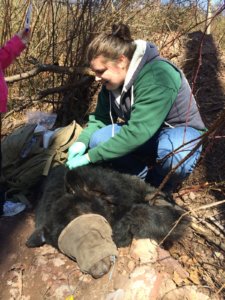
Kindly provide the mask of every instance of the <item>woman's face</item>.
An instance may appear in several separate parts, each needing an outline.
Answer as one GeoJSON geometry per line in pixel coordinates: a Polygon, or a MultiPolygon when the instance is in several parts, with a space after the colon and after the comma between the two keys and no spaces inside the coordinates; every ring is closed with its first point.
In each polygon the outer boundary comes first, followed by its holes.
{"type": "Polygon", "coordinates": [[[129,65],[129,60],[123,55],[122,55],[115,61],[110,61],[101,55],[93,59],[90,64],[91,69],[95,72],[96,75],[95,80],[97,81],[101,81],[101,83],[105,86],[107,90],[114,90],[118,88],[123,85],[127,72],[129,65]]]}

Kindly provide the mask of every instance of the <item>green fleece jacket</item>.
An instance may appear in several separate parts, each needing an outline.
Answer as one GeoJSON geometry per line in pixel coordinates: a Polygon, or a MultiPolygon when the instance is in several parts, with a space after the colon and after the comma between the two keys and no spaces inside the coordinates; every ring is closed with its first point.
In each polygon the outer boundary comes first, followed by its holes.
{"type": "MultiPolygon", "coordinates": [[[[91,162],[95,163],[96,162],[108,160],[120,157],[132,152],[152,137],[164,122],[177,96],[181,83],[181,76],[179,71],[164,61],[157,60],[151,63],[148,63],[142,68],[133,84],[134,103],[131,108],[131,115],[126,125],[123,125],[119,133],[112,137],[107,141],[88,151],[91,162]]],[[[78,141],[83,143],[88,147],[89,141],[92,134],[97,130],[107,125],[111,124],[109,98],[109,92],[103,87],[99,95],[96,109],[94,113],[90,115],[88,125],[79,136],[78,141]]],[[[116,119],[115,115],[112,116],[116,119]]]]}

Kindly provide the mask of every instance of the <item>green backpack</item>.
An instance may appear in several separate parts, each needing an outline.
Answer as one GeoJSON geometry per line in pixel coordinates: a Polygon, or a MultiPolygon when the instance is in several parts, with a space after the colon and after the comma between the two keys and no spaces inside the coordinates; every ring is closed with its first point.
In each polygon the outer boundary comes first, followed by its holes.
{"type": "Polygon", "coordinates": [[[57,165],[65,163],[67,159],[67,150],[76,140],[82,129],[74,120],[70,125],[58,129],[50,139],[48,148],[43,147],[43,133],[34,133],[34,130],[37,124],[28,124],[19,128],[3,139],[1,147],[2,155],[2,166],[0,182],[1,186],[4,186],[4,190],[6,190],[6,194],[10,194],[13,199],[22,201],[23,202],[27,202],[26,196],[39,181],[43,176],[47,176],[50,169],[51,168],[57,165]]]}

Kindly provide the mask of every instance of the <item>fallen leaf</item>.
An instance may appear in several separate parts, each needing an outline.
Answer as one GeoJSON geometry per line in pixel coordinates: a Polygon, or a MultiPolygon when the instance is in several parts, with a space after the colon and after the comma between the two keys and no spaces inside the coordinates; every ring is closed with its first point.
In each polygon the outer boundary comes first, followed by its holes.
{"type": "Polygon", "coordinates": [[[193,270],[191,270],[189,277],[194,284],[199,285],[200,284],[199,275],[198,271],[195,269],[193,270]]]}

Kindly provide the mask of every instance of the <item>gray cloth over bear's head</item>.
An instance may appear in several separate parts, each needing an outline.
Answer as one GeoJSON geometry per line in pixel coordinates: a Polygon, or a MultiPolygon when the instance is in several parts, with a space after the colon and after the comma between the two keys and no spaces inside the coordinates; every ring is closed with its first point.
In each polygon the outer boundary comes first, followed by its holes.
{"type": "Polygon", "coordinates": [[[105,218],[97,214],[86,214],[76,218],[67,225],[61,233],[58,239],[58,246],[61,252],[71,258],[76,260],[82,272],[86,273],[90,273],[91,268],[97,263],[107,257],[111,257],[119,255],[115,244],[112,239],[112,231],[111,227],[105,218]]]}

